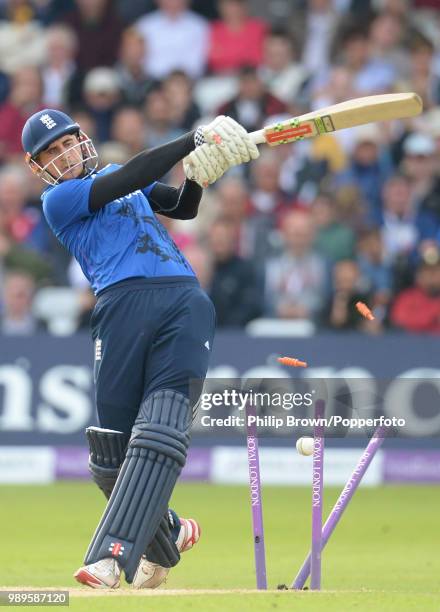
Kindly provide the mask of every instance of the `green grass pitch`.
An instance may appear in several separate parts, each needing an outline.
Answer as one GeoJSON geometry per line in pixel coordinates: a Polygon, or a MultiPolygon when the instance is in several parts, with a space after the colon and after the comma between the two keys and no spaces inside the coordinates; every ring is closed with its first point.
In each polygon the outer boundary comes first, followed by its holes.
{"type": "MultiPolygon", "coordinates": [[[[102,494],[90,483],[66,482],[48,486],[0,486],[0,516],[2,551],[0,570],[0,588],[60,587],[71,590],[70,608],[74,610],[151,610],[155,611],[268,610],[334,611],[357,610],[404,611],[409,610],[440,611],[440,558],[438,545],[440,496],[440,487],[416,486],[391,486],[376,488],[361,488],[354,497],[323,554],[323,589],[321,593],[274,591],[279,583],[291,583],[308,550],[310,541],[310,488],[282,487],[265,487],[263,500],[269,592],[245,592],[255,587],[250,504],[248,488],[197,484],[181,484],[176,488],[172,505],[183,516],[198,518],[202,528],[202,537],[195,550],[183,554],[182,561],[170,574],[164,592],[133,592],[126,586],[118,592],[89,591],[73,581],[72,574],[81,564],[87,545],[104,506],[102,494]]],[[[336,499],[340,489],[328,488],[325,492],[325,516],[336,499]]]]}

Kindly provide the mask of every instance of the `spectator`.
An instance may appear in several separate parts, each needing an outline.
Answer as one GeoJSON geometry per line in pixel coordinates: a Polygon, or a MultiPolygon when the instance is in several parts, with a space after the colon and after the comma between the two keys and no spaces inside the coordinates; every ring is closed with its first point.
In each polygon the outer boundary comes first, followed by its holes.
{"type": "Polygon", "coordinates": [[[440,334],[440,259],[438,251],[433,254],[431,250],[421,261],[418,266],[414,285],[398,294],[391,310],[391,321],[395,326],[410,332],[440,334]]]}
{"type": "Polygon", "coordinates": [[[273,151],[265,151],[254,164],[252,168],[252,179],[253,187],[249,194],[248,215],[246,231],[248,246],[257,265],[259,267],[267,257],[273,253],[277,245],[277,229],[283,215],[294,205],[280,187],[280,164],[277,154],[273,151]]]}
{"type": "Polygon", "coordinates": [[[438,172],[438,161],[436,157],[436,151],[435,142],[430,135],[414,132],[405,139],[403,146],[403,151],[404,155],[401,165],[402,170],[410,180],[411,190],[411,196],[415,210],[426,210],[434,214],[440,219],[440,180],[438,172]]]}
{"type": "Polygon", "coordinates": [[[54,271],[51,261],[36,252],[13,241],[5,234],[1,228],[2,222],[0,217],[0,280],[2,277],[2,269],[13,271],[17,270],[25,272],[31,276],[37,283],[50,283],[54,281],[54,271]]]}
{"type": "Polygon", "coordinates": [[[392,65],[396,74],[404,74],[407,68],[408,56],[407,52],[403,50],[404,19],[400,16],[388,11],[385,11],[378,14],[373,20],[369,29],[369,35],[372,60],[377,59],[384,60],[392,65]]]}
{"type": "Polygon", "coordinates": [[[381,146],[381,131],[375,124],[358,127],[353,131],[354,147],[348,167],[337,176],[337,186],[353,185],[357,186],[366,205],[365,218],[366,224],[380,225],[382,214],[382,204],[381,193],[385,182],[391,175],[393,171],[392,162],[387,148],[381,146]]]}
{"type": "Polygon", "coordinates": [[[110,0],[75,0],[76,10],[68,14],[65,18],[65,23],[73,29],[78,40],[76,59],[78,69],[82,75],[93,68],[100,66],[113,66],[116,62],[123,25],[110,0]]]}
{"type": "Polygon", "coordinates": [[[359,300],[365,303],[369,303],[370,296],[362,289],[361,284],[362,279],[357,263],[352,260],[341,260],[334,265],[332,273],[332,294],[324,309],[322,316],[322,324],[327,327],[337,330],[362,330],[366,329],[366,321],[356,309],[356,304],[359,300]]]}
{"type": "MultiPolygon", "coordinates": [[[[387,12],[389,12],[398,17],[402,19],[407,19],[413,5],[417,5],[420,0],[379,0],[378,4],[380,5],[380,8],[387,12]]],[[[364,4],[364,0],[357,0],[363,4],[364,4]]],[[[434,0],[435,3],[438,0],[434,0]]],[[[422,2],[425,0],[421,0],[422,2]]]]}
{"type": "Polygon", "coordinates": [[[121,101],[121,90],[117,72],[111,68],[99,67],[90,71],[87,75],[84,81],[83,92],[85,105],[88,112],[92,117],[96,126],[96,137],[99,142],[104,142],[110,139],[110,133],[112,121],[115,113],[121,101]]]}
{"type": "MultiPolygon", "coordinates": [[[[428,13],[431,17],[433,9],[434,10],[438,10],[439,6],[438,4],[438,0],[414,0],[413,4],[417,8],[424,9],[426,9],[430,12],[428,13]]],[[[408,4],[408,0],[404,3],[404,4],[408,4]]]]}
{"type": "Polygon", "coordinates": [[[132,157],[146,148],[146,132],[142,113],[138,109],[129,107],[123,107],[115,113],[112,124],[111,131],[111,136],[114,141],[125,146],[129,157],[132,157]]]}
{"type": "Polygon", "coordinates": [[[182,247],[182,252],[194,271],[201,286],[208,293],[212,278],[212,267],[211,254],[209,250],[196,243],[192,243],[183,248],[182,247]]]}
{"type": "Polygon", "coordinates": [[[236,255],[236,234],[234,225],[229,221],[220,218],[212,224],[209,233],[209,247],[213,260],[213,268],[209,294],[215,306],[218,327],[243,327],[246,323],[260,315],[261,311],[260,305],[261,301],[254,271],[250,263],[236,255]]]}
{"type": "Polygon", "coordinates": [[[312,205],[311,210],[313,220],[317,231],[315,243],[316,250],[324,257],[331,262],[335,262],[342,260],[353,259],[355,251],[355,236],[353,230],[346,225],[338,221],[337,216],[337,209],[335,199],[329,194],[322,193],[317,196],[312,205]]]}
{"type": "Polygon", "coordinates": [[[8,335],[27,336],[36,332],[39,326],[39,324],[32,314],[32,303],[35,290],[35,285],[33,279],[28,273],[19,271],[14,271],[6,274],[4,282],[3,299],[3,308],[1,316],[1,334],[8,335]]]}
{"type": "Polygon", "coordinates": [[[267,117],[274,115],[278,115],[286,112],[286,105],[277,98],[270,94],[257,72],[255,68],[249,67],[241,69],[239,80],[239,90],[237,96],[224,104],[219,108],[218,113],[230,116],[239,122],[249,131],[254,131],[261,128],[267,117]]]}
{"type": "Polygon", "coordinates": [[[284,217],[281,228],[284,244],[284,251],[279,257],[269,260],[266,267],[266,300],[268,313],[280,318],[293,319],[316,318],[323,306],[325,292],[326,274],[325,263],[322,257],[316,253],[313,247],[315,236],[313,221],[308,213],[301,211],[291,211],[284,217]]]}
{"type": "Polygon", "coordinates": [[[185,131],[190,131],[195,125],[201,114],[199,109],[192,97],[192,83],[188,76],[182,71],[174,71],[163,81],[163,90],[169,106],[170,117],[174,126],[185,131]]]}
{"type": "Polygon", "coordinates": [[[253,258],[254,254],[254,247],[253,236],[250,235],[250,224],[246,222],[246,218],[249,208],[249,196],[246,183],[240,176],[228,175],[219,182],[214,195],[214,201],[210,206],[206,206],[200,209],[199,214],[206,210],[207,223],[205,225],[209,225],[212,221],[212,211],[217,212],[217,216],[230,222],[235,227],[237,254],[245,258],[253,258]]]}
{"type": "Polygon", "coordinates": [[[0,163],[12,160],[13,156],[22,155],[21,140],[21,131],[26,121],[30,115],[42,108],[42,82],[40,73],[36,68],[28,66],[19,69],[13,74],[10,93],[8,99],[0,107],[0,163]]]}
{"type": "MultiPolygon", "coordinates": [[[[365,228],[365,206],[360,193],[358,187],[354,185],[347,185],[336,189],[334,193],[337,210],[337,216],[341,223],[352,229],[357,234],[365,228]]],[[[330,179],[327,186],[330,188],[334,187],[332,180],[330,179]]]]}
{"type": "Polygon", "coordinates": [[[386,183],[383,190],[383,216],[382,235],[384,243],[386,258],[389,262],[394,262],[400,257],[410,261],[414,259],[419,242],[424,240],[435,239],[438,226],[438,221],[432,213],[422,210],[418,212],[414,201],[411,197],[411,186],[407,177],[400,175],[393,175],[386,183]]]}
{"type": "Polygon", "coordinates": [[[108,141],[98,146],[99,162],[99,167],[102,168],[110,164],[116,164],[123,165],[131,158],[130,153],[126,145],[119,142],[112,141],[108,141]]]}
{"type": "Polygon", "coordinates": [[[157,0],[158,10],[143,17],[137,21],[136,27],[145,40],[146,52],[144,60],[144,68],[146,73],[156,79],[161,80],[174,70],[182,70],[194,79],[199,77],[204,73],[207,56],[208,32],[207,22],[200,16],[188,10],[189,0],[157,0]]]}
{"type": "Polygon", "coordinates": [[[337,15],[332,5],[332,0],[310,0],[307,4],[307,11],[305,21],[302,25],[305,45],[304,43],[302,58],[302,63],[311,74],[321,75],[327,71],[329,62],[330,46],[334,36],[337,24],[337,15]]]}
{"type": "Polygon", "coordinates": [[[125,23],[131,24],[142,16],[153,11],[156,8],[156,4],[155,0],[130,0],[128,3],[127,0],[116,0],[116,6],[119,14],[125,23]]]}
{"type": "Polygon", "coordinates": [[[13,241],[42,254],[47,253],[49,242],[49,234],[47,225],[39,209],[28,206],[28,200],[27,175],[23,173],[21,167],[10,165],[2,168],[0,172],[0,213],[2,217],[2,227],[6,236],[13,241]]]}
{"type": "Polygon", "coordinates": [[[330,68],[326,79],[321,81],[314,79],[312,90],[312,104],[313,108],[318,109],[345,101],[349,99],[357,97],[357,93],[355,89],[351,71],[345,66],[338,64],[330,68]]]}
{"type": "Polygon", "coordinates": [[[144,60],[146,53],[144,37],[133,27],[124,30],[119,51],[118,61],[115,67],[120,82],[124,100],[128,104],[138,106],[142,106],[148,93],[149,93],[154,85],[154,80],[146,74],[144,67],[144,60]]]}
{"type": "Polygon", "coordinates": [[[36,20],[40,22],[44,25],[52,23],[60,18],[65,12],[73,9],[73,0],[2,0],[0,3],[0,20],[7,20],[15,25],[20,26],[27,24],[35,25],[36,20]]]}
{"type": "Polygon", "coordinates": [[[183,134],[183,130],[176,128],[172,125],[170,109],[168,100],[162,88],[158,87],[151,92],[146,99],[145,107],[145,116],[147,131],[148,147],[154,147],[169,141],[183,134]]]}
{"type": "Polygon", "coordinates": [[[406,70],[402,72],[396,84],[396,88],[401,91],[414,91],[419,94],[422,99],[425,111],[440,104],[440,78],[435,66],[435,46],[427,39],[420,35],[416,35],[410,43],[409,48],[410,53],[407,62],[406,70]]]}
{"type": "Polygon", "coordinates": [[[52,25],[63,20],[66,15],[74,10],[75,6],[75,0],[50,0],[46,2],[38,2],[38,6],[39,14],[38,12],[39,20],[45,25],[52,25]]]}
{"type": "MultiPolygon", "coordinates": [[[[5,13],[1,14],[5,1],[3,0],[0,4],[0,67],[6,74],[12,74],[18,69],[28,66],[39,66],[44,59],[45,52],[44,37],[44,32],[41,26],[33,18],[32,14],[24,12],[21,15],[25,18],[15,20],[12,14],[10,19],[5,13]]],[[[23,4],[22,0],[18,2],[11,0],[7,0],[7,8],[12,8],[13,4],[18,8],[17,4],[23,4]]]]}
{"type": "Polygon", "coordinates": [[[291,2],[279,2],[279,0],[251,0],[252,14],[256,15],[268,22],[272,22],[278,26],[280,24],[285,24],[293,21],[293,15],[298,20],[298,11],[299,7],[303,7],[306,3],[301,0],[300,1],[294,0],[291,2]]]}
{"type": "Polygon", "coordinates": [[[30,0],[6,0],[1,3],[0,8],[0,19],[9,21],[19,25],[22,25],[32,21],[36,18],[36,8],[35,3],[30,0]]]}
{"type": "Polygon", "coordinates": [[[249,16],[247,0],[219,0],[220,19],[211,24],[208,59],[209,68],[214,74],[234,72],[243,67],[248,66],[258,67],[262,62],[264,37],[266,33],[266,26],[264,21],[249,16]]]}
{"type": "Polygon", "coordinates": [[[349,30],[344,34],[341,35],[341,60],[343,65],[351,72],[353,80],[353,86],[358,95],[368,95],[389,92],[397,78],[397,73],[393,65],[387,58],[373,57],[372,49],[366,28],[363,25],[349,30]]]}
{"type": "Polygon", "coordinates": [[[265,150],[256,161],[252,168],[253,189],[250,194],[250,205],[249,216],[259,215],[270,216],[276,220],[284,213],[289,202],[288,197],[280,190],[280,160],[275,151],[265,150]]]}
{"type": "Polygon", "coordinates": [[[239,176],[228,175],[219,182],[215,192],[218,202],[219,217],[226,218],[235,224],[236,228],[244,222],[250,206],[246,182],[239,176]]]}
{"type": "Polygon", "coordinates": [[[61,107],[65,105],[67,101],[67,90],[69,83],[73,76],[76,68],[75,59],[77,48],[77,41],[73,30],[63,25],[55,25],[47,29],[46,34],[46,61],[42,69],[42,74],[44,89],[43,97],[44,105],[50,107],[61,107]]]}
{"type": "Polygon", "coordinates": [[[264,41],[264,46],[263,61],[261,67],[260,74],[270,93],[293,109],[298,108],[300,102],[305,103],[306,99],[305,87],[309,79],[309,74],[303,65],[298,61],[297,52],[292,38],[284,30],[274,30],[268,33],[264,41]]]}
{"type": "Polygon", "coordinates": [[[91,113],[87,111],[83,106],[72,112],[71,115],[75,122],[79,124],[84,132],[93,140],[97,140],[97,125],[95,120],[91,113]]]}
{"type": "Polygon", "coordinates": [[[376,309],[376,316],[378,316],[377,307],[385,308],[389,303],[393,287],[393,283],[391,266],[385,261],[385,251],[381,232],[379,228],[365,229],[360,235],[358,241],[358,248],[357,263],[363,280],[363,284],[371,296],[372,304],[376,309]]]}

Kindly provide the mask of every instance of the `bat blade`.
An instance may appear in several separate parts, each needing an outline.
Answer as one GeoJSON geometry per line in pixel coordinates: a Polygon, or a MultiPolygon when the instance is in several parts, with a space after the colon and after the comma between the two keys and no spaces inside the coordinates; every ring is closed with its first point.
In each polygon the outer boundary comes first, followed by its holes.
{"type": "Polygon", "coordinates": [[[399,94],[387,94],[363,97],[347,101],[269,126],[256,132],[250,134],[256,144],[266,143],[272,146],[293,142],[343,129],[375,122],[413,117],[421,113],[423,109],[422,101],[416,93],[403,93],[399,94]]]}

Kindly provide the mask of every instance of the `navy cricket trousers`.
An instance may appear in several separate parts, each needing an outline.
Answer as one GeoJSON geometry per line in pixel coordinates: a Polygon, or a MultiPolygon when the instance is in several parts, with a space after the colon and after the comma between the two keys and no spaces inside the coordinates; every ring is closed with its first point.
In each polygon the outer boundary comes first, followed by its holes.
{"type": "Polygon", "coordinates": [[[91,320],[92,336],[95,346],[94,373],[98,419],[101,427],[130,433],[142,401],[152,392],[163,389],[171,389],[189,397],[189,379],[205,379],[215,331],[215,311],[212,303],[195,278],[191,277],[168,277],[154,279],[133,278],[122,281],[100,292],[91,320]]]}

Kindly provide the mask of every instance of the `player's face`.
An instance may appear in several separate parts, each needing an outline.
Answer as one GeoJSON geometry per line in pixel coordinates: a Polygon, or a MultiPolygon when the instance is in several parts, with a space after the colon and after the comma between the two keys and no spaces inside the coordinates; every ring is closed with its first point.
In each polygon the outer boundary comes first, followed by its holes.
{"type": "Polygon", "coordinates": [[[77,136],[73,134],[67,134],[54,141],[43,151],[38,155],[38,163],[50,173],[55,178],[62,176],[62,181],[77,178],[83,173],[83,159],[80,145],[78,147],[79,140],[77,136]]]}

